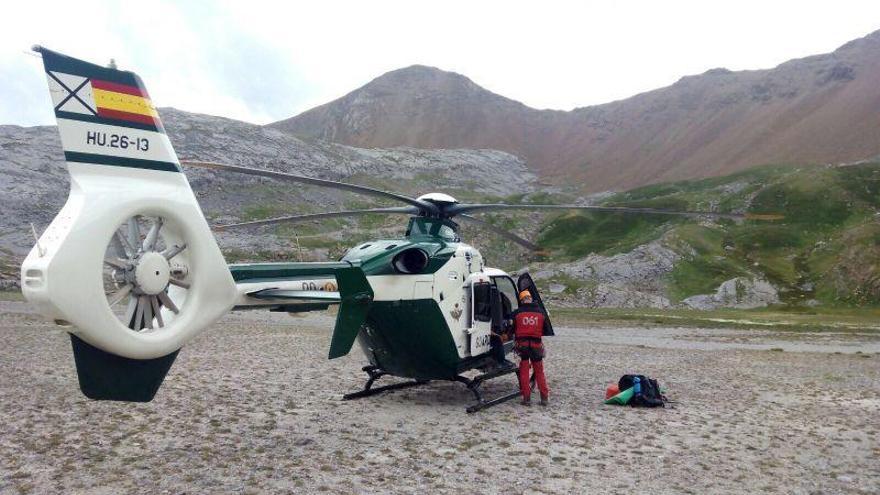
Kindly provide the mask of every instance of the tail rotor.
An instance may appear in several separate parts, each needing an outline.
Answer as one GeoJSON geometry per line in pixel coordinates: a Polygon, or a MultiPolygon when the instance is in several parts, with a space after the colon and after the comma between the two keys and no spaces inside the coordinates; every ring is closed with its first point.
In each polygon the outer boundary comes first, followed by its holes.
{"type": "Polygon", "coordinates": [[[110,240],[104,260],[104,286],[108,304],[124,325],[137,332],[162,329],[178,315],[185,302],[187,292],[191,287],[185,240],[169,238],[163,234],[166,221],[162,216],[148,217],[137,215],[130,218],[116,230],[110,240]]]}
{"type": "Polygon", "coordinates": [[[42,56],[72,186],[67,201],[22,264],[22,293],[43,315],[65,326],[71,338],[81,388],[85,395],[93,399],[151,401],[181,347],[232,308],[237,292],[233,278],[178,161],[177,156],[142,81],[136,74],[92,64],[39,47],[34,47],[42,56]]]}

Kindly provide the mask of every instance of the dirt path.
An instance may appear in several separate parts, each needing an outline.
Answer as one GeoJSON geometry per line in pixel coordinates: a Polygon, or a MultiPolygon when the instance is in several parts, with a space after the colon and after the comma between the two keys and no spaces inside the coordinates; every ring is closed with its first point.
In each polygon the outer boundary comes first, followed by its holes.
{"type": "MultiPolygon", "coordinates": [[[[0,493],[259,493],[263,492],[316,493],[576,493],[647,490],[653,493],[877,493],[880,486],[880,355],[749,350],[749,333],[720,334],[696,329],[563,329],[549,343],[547,368],[553,395],[550,409],[525,409],[512,402],[471,416],[463,412],[470,398],[461,385],[441,383],[352,402],[342,402],[339,396],[362,385],[360,353],[333,361],[325,360],[331,319],[324,316],[291,319],[262,313],[230,316],[181,352],[155,402],[135,405],[86,401],[78,392],[69,341],[59,330],[41,323],[15,303],[5,303],[0,314],[0,337],[7,342],[0,354],[0,493]],[[668,410],[641,410],[600,405],[606,383],[633,369],[660,378],[677,404],[668,410]]],[[[781,338],[756,333],[759,346],[817,346],[815,341],[789,334],[781,338]]],[[[848,351],[877,352],[871,335],[836,337],[848,351]]],[[[512,380],[486,386],[499,394],[514,387],[512,380]]]]}

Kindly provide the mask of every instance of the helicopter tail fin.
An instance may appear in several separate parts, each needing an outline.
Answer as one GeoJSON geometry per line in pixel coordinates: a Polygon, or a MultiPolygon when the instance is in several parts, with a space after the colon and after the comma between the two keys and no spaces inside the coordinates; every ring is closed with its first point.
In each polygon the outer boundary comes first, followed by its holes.
{"type": "Polygon", "coordinates": [[[81,389],[87,396],[97,399],[146,401],[152,398],[180,348],[231,308],[237,291],[234,282],[141,79],[135,73],[94,65],[38,46],[34,48],[42,57],[72,187],[66,203],[39,239],[21,267],[22,293],[44,315],[66,327],[71,336],[81,389]]]}
{"type": "Polygon", "coordinates": [[[348,354],[355,341],[360,330],[367,317],[374,294],[368,280],[360,267],[352,267],[337,270],[336,275],[341,300],[331,340],[329,358],[334,359],[348,354]]]}

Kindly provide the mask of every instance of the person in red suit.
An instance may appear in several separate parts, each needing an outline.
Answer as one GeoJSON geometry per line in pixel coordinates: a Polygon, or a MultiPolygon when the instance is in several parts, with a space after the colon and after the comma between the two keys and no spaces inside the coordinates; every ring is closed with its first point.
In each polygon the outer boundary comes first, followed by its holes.
{"type": "Polygon", "coordinates": [[[542,341],[547,320],[546,315],[539,305],[533,303],[532,295],[527,289],[519,293],[520,307],[511,314],[514,328],[515,350],[521,359],[519,367],[519,381],[523,405],[530,406],[531,392],[529,374],[530,368],[534,369],[534,374],[541,397],[541,406],[547,406],[549,398],[549,391],[544,373],[543,362],[545,351],[542,341]]]}

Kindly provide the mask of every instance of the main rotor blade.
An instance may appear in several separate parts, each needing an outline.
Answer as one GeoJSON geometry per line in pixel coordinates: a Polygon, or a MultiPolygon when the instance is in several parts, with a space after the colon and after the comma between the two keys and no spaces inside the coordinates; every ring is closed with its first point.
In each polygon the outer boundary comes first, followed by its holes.
{"type": "Polygon", "coordinates": [[[382,208],[328,212],[321,213],[278,217],[261,220],[213,226],[212,229],[216,231],[221,231],[233,228],[250,227],[286,223],[294,223],[312,220],[337,217],[353,216],[371,214],[403,214],[414,215],[419,213],[419,209],[414,207],[391,207],[389,208],[382,208]]]}
{"type": "Polygon", "coordinates": [[[538,210],[542,209],[553,210],[584,210],[629,213],[656,214],[679,216],[710,216],[718,218],[766,220],[775,220],[783,218],[783,215],[767,214],[748,214],[711,212],[705,211],[669,210],[641,207],[609,206],[575,205],[511,204],[460,204],[449,207],[445,212],[450,216],[477,211],[506,210],[538,210]]]}
{"type": "Polygon", "coordinates": [[[269,170],[210,162],[184,160],[179,163],[190,166],[218,170],[222,170],[297,182],[306,184],[339,189],[362,194],[393,199],[433,213],[439,213],[439,208],[432,203],[389,192],[353,184],[329,180],[313,178],[269,170]]]}
{"type": "Polygon", "coordinates": [[[460,214],[459,218],[475,223],[496,233],[530,250],[535,251],[540,249],[539,246],[513,233],[499,227],[498,227],[491,223],[466,214],[460,214]]]}

